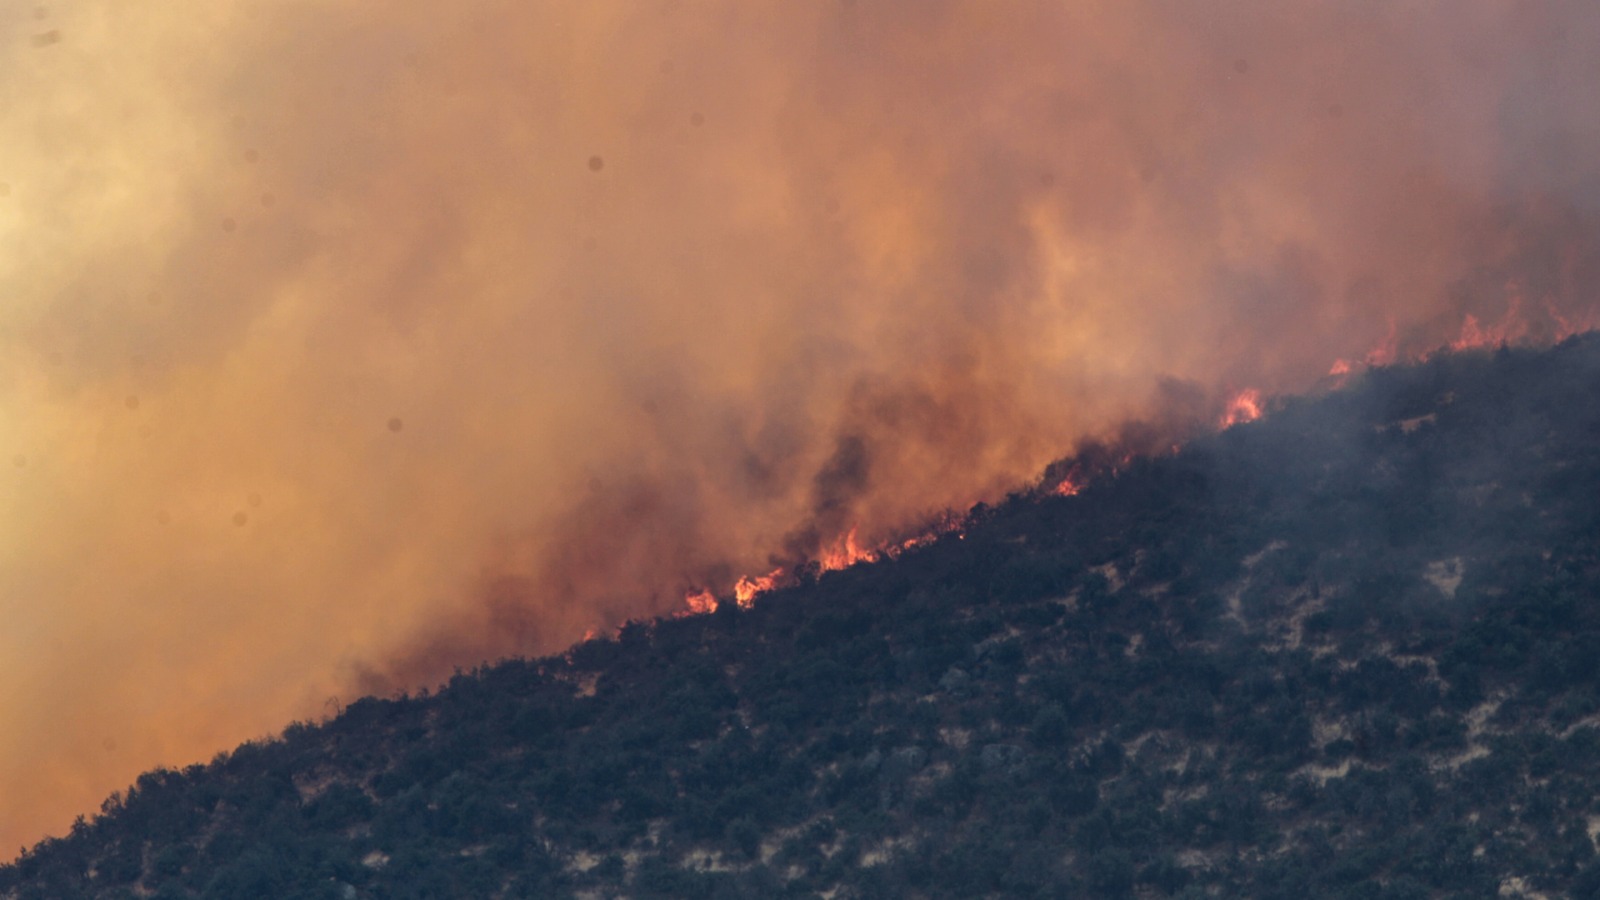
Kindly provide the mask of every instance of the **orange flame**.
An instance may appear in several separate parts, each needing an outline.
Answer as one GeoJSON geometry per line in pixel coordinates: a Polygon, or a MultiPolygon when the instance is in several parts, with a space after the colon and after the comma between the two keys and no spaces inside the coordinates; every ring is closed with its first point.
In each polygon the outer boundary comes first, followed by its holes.
{"type": "MultiPolygon", "coordinates": [[[[825,548],[817,562],[822,571],[837,571],[859,563],[895,557],[910,549],[932,543],[937,538],[959,528],[959,518],[947,518],[909,539],[887,542],[874,550],[861,545],[858,524],[825,548]]],[[[1493,325],[1484,325],[1472,314],[1465,315],[1459,337],[1441,349],[1460,351],[1527,340],[1534,332],[1522,312],[1522,297],[1516,283],[1506,285],[1512,299],[1505,314],[1493,325]]],[[[1124,451],[1113,461],[1103,460],[1096,464],[1073,463],[1064,476],[1048,491],[1051,495],[1066,497],[1078,495],[1087,487],[1094,474],[1121,471],[1138,455],[1132,451],[1124,451]]],[[[1360,367],[1382,367],[1400,359],[1398,330],[1394,318],[1390,316],[1387,334],[1380,344],[1358,358],[1336,360],[1328,372],[1340,381],[1360,367]]],[[[1247,388],[1232,394],[1217,424],[1220,430],[1256,420],[1266,413],[1261,389],[1247,388]]],[[[749,607],[757,595],[773,590],[788,571],[781,566],[760,577],[741,576],[735,587],[735,598],[741,606],[749,607]]],[[[1589,315],[1579,322],[1569,321],[1546,299],[1549,314],[1557,341],[1595,326],[1589,315]]],[[[689,615],[712,611],[716,605],[714,595],[708,590],[692,590],[685,595],[689,615]]],[[[1407,359],[1426,359],[1432,352],[1403,354],[1407,359]]],[[[1170,452],[1179,453],[1182,444],[1170,444],[1170,452]]]]}
{"type": "Polygon", "coordinates": [[[1449,344],[1450,349],[1458,351],[1501,345],[1519,340],[1527,335],[1529,325],[1520,313],[1522,296],[1517,283],[1507,283],[1507,291],[1512,296],[1506,313],[1498,323],[1492,326],[1481,326],[1474,315],[1467,313],[1459,338],[1449,344]]]}
{"type": "Polygon", "coordinates": [[[1256,420],[1262,416],[1261,391],[1252,388],[1240,391],[1231,398],[1224,414],[1219,423],[1219,427],[1225,429],[1235,425],[1256,420]]]}
{"type": "Polygon", "coordinates": [[[841,538],[831,547],[825,550],[819,563],[824,571],[832,571],[846,568],[858,562],[870,562],[879,558],[879,553],[859,547],[857,538],[859,526],[852,526],[850,532],[841,538]]]}
{"type": "Polygon", "coordinates": [[[931,543],[950,529],[939,529],[902,541],[885,551],[887,555],[896,556],[906,551],[931,543]]]}
{"type": "Polygon", "coordinates": [[[946,515],[939,518],[913,537],[889,544],[880,551],[879,556],[894,558],[905,552],[931,543],[946,534],[956,532],[960,538],[965,536],[960,534],[961,518],[951,515],[946,515]]]}
{"type": "Polygon", "coordinates": [[[1376,367],[1389,365],[1395,361],[1398,345],[1397,330],[1394,317],[1390,316],[1388,322],[1389,326],[1386,338],[1379,346],[1371,351],[1365,356],[1364,361],[1369,367],[1376,367]]]}
{"type": "Polygon", "coordinates": [[[748,608],[752,605],[755,597],[759,594],[772,590],[778,579],[785,572],[780,566],[764,576],[753,579],[747,576],[741,576],[735,587],[735,598],[740,607],[748,608]]]}
{"type": "Polygon", "coordinates": [[[1581,331],[1587,330],[1593,326],[1585,325],[1575,325],[1559,312],[1554,304],[1547,300],[1546,305],[1552,319],[1557,325],[1555,340],[1559,342],[1581,331]]]}
{"type": "MultiPolygon", "coordinates": [[[[859,526],[853,526],[849,533],[840,537],[832,546],[824,551],[818,565],[822,571],[836,571],[863,562],[872,562],[887,558],[895,558],[906,551],[929,544],[946,534],[959,531],[961,520],[952,514],[939,517],[918,534],[902,540],[887,542],[877,549],[864,548],[859,542],[859,526]]],[[[781,566],[760,577],[741,576],[734,588],[735,599],[741,607],[750,608],[756,596],[773,590],[788,572],[781,566]]],[[[685,593],[686,610],[680,615],[695,615],[714,611],[717,605],[715,594],[707,589],[691,589],[685,593]]]]}
{"type": "Polygon", "coordinates": [[[1394,317],[1390,315],[1388,333],[1383,342],[1363,356],[1359,362],[1346,359],[1338,359],[1329,370],[1329,376],[1346,376],[1355,369],[1356,365],[1361,364],[1370,368],[1389,365],[1395,361],[1398,347],[1397,327],[1394,317]]]}
{"type": "Polygon", "coordinates": [[[1086,487],[1090,477],[1080,464],[1075,463],[1057,485],[1052,489],[1051,493],[1059,496],[1068,497],[1078,494],[1086,487]]]}
{"type": "Polygon", "coordinates": [[[1569,315],[1563,315],[1552,298],[1546,297],[1543,305],[1555,327],[1553,331],[1553,340],[1558,343],[1574,335],[1596,329],[1597,321],[1594,309],[1581,309],[1569,310],[1569,315]]]}
{"type": "MultiPolygon", "coordinates": [[[[1488,324],[1473,313],[1465,313],[1457,338],[1440,347],[1403,354],[1410,361],[1425,360],[1445,350],[1457,352],[1521,343],[1557,342],[1597,327],[1593,312],[1579,310],[1575,315],[1564,314],[1551,297],[1545,297],[1541,303],[1545,317],[1543,321],[1525,310],[1525,297],[1521,285],[1513,279],[1504,286],[1509,301],[1505,312],[1497,321],[1488,324]]],[[[1358,360],[1342,358],[1335,361],[1327,374],[1338,379],[1333,386],[1343,386],[1345,378],[1359,366],[1376,367],[1391,364],[1400,358],[1395,322],[1391,316],[1388,335],[1383,342],[1358,360]]]]}
{"type": "Polygon", "coordinates": [[[688,608],[685,614],[702,614],[714,611],[717,605],[716,597],[711,591],[702,589],[698,591],[690,591],[685,594],[685,601],[688,608]]]}

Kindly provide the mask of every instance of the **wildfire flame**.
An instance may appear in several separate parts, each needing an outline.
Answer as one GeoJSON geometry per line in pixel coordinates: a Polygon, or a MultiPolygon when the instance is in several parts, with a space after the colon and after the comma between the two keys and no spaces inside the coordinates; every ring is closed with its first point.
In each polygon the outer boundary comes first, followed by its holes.
{"type": "Polygon", "coordinates": [[[749,608],[758,594],[773,590],[778,580],[785,573],[783,567],[778,567],[764,576],[752,579],[748,576],[741,576],[735,587],[735,598],[740,607],[749,608]]]}
{"type": "Polygon", "coordinates": [[[686,593],[685,600],[687,607],[687,614],[702,614],[714,611],[717,605],[716,597],[711,591],[702,589],[697,591],[692,590],[686,593]]]}
{"type": "Polygon", "coordinates": [[[1341,358],[1334,363],[1329,372],[1329,376],[1338,376],[1342,379],[1354,370],[1357,365],[1364,365],[1368,367],[1378,367],[1391,364],[1396,358],[1398,343],[1396,320],[1390,316],[1387,336],[1381,344],[1366,354],[1358,361],[1341,358]]]}
{"type": "Polygon", "coordinates": [[[1556,326],[1554,340],[1559,342],[1576,334],[1594,329],[1597,325],[1593,311],[1579,310],[1571,311],[1576,320],[1562,314],[1553,300],[1547,297],[1544,303],[1547,313],[1556,326]]]}
{"type": "Polygon", "coordinates": [[[318,709],[329,693],[390,695],[488,659],[552,652],[638,616],[735,605],[822,568],[909,551],[928,512],[996,501],[1027,482],[1054,503],[1086,506],[1127,446],[1143,455],[1218,426],[1232,391],[1253,386],[1264,400],[1303,391],[1341,357],[1346,374],[1445,348],[1551,339],[1600,323],[1600,156],[1570,151],[1594,126],[1592,65],[1600,24],[1586,3],[1352,4],[1206,3],[832,3],[657,3],[646,26],[632,2],[339,4],[310,41],[271,2],[126,4],[74,2],[62,44],[0,46],[0,81],[28,85],[0,107],[0,546],[29,548],[20,564],[0,563],[9,626],[32,637],[0,655],[1,712],[0,780],[0,842],[34,841],[154,765],[193,762],[318,709]],[[1104,441],[1077,471],[1040,469],[1091,440],[1104,441]],[[172,90],[174,67],[228,90],[172,90]],[[228,617],[196,617],[219,594],[232,598],[228,617]],[[1526,329],[1504,322],[1514,280],[1526,329]]]}
{"type": "Polygon", "coordinates": [[[1450,350],[1459,351],[1502,345],[1525,338],[1528,332],[1528,324],[1521,314],[1522,296],[1516,285],[1512,283],[1506,286],[1511,299],[1506,313],[1498,323],[1489,326],[1481,325],[1477,317],[1466,313],[1460,336],[1449,344],[1450,350]]]}
{"type": "Polygon", "coordinates": [[[852,527],[848,534],[839,539],[833,546],[825,550],[820,561],[821,568],[825,571],[839,570],[864,561],[875,561],[880,557],[880,553],[860,547],[858,543],[858,525],[852,527]]]}
{"type": "Polygon", "coordinates": [[[903,541],[886,551],[886,554],[892,557],[909,550],[931,543],[950,529],[939,529],[903,541]]]}
{"type": "MultiPolygon", "coordinates": [[[[820,571],[836,571],[861,563],[896,558],[908,551],[931,543],[948,533],[959,532],[962,520],[957,515],[945,514],[933,519],[912,537],[887,541],[875,548],[863,546],[859,534],[859,525],[854,526],[826,549],[816,563],[820,571]]],[[[757,597],[782,585],[791,574],[788,568],[780,566],[759,577],[741,576],[734,586],[734,598],[740,607],[749,608],[757,597]]],[[[717,597],[712,590],[701,588],[692,588],[685,592],[685,609],[678,615],[694,615],[712,612],[717,608],[717,597]]]]}
{"type": "MultiPolygon", "coordinates": [[[[1506,285],[1510,300],[1505,314],[1489,325],[1471,313],[1465,315],[1457,338],[1431,351],[1401,353],[1397,324],[1391,316],[1386,337],[1375,347],[1359,357],[1336,359],[1328,374],[1338,377],[1337,387],[1359,367],[1382,367],[1400,359],[1421,360],[1443,351],[1462,351],[1533,340],[1546,332],[1532,327],[1523,311],[1523,298],[1515,283],[1506,285]]],[[[879,561],[927,544],[960,527],[960,517],[946,516],[910,538],[887,542],[872,548],[861,542],[858,523],[823,549],[815,564],[822,572],[842,570],[858,563],[879,561]]],[[[1047,493],[1068,498],[1080,494],[1097,475],[1122,471],[1139,453],[1124,449],[1114,456],[1091,454],[1074,459],[1047,493]]],[[[1219,430],[1254,421],[1266,414],[1262,390],[1249,387],[1232,394],[1216,424],[1219,430]]],[[[741,576],[734,587],[734,598],[741,607],[750,607],[756,597],[781,586],[792,573],[781,565],[761,577],[741,576]]],[[[1594,322],[1568,320],[1549,300],[1545,301],[1555,341],[1594,327],[1594,322]]],[[[717,607],[716,595],[708,589],[692,589],[685,593],[685,615],[709,613],[717,607]]],[[[1180,452],[1181,441],[1143,452],[1180,452]]]]}
{"type": "Polygon", "coordinates": [[[1359,367],[1379,367],[1391,364],[1402,358],[1411,361],[1425,360],[1443,351],[1459,352],[1525,343],[1557,342],[1595,327],[1594,315],[1581,311],[1564,314],[1552,297],[1545,297],[1541,304],[1546,321],[1540,322],[1527,312],[1525,295],[1520,284],[1514,280],[1505,284],[1507,306],[1503,315],[1490,324],[1473,313],[1464,313],[1457,337],[1441,346],[1400,354],[1396,322],[1390,317],[1388,335],[1379,345],[1358,359],[1341,358],[1335,361],[1328,374],[1338,379],[1333,386],[1342,386],[1345,378],[1359,367]]]}
{"type": "Polygon", "coordinates": [[[1068,470],[1066,474],[1056,486],[1052,489],[1051,493],[1058,496],[1068,497],[1076,495],[1086,487],[1089,480],[1089,474],[1080,463],[1074,463],[1068,470]]]}
{"type": "Polygon", "coordinates": [[[1256,389],[1244,389],[1231,398],[1219,423],[1219,427],[1223,429],[1258,419],[1263,415],[1261,392],[1256,389]]]}

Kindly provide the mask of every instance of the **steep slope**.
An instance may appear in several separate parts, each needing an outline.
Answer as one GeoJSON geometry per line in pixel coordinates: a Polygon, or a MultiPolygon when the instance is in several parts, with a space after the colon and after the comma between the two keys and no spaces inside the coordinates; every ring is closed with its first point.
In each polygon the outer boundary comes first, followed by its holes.
{"type": "Polygon", "coordinates": [[[1600,896],[1594,837],[1600,813],[1600,339],[1581,337],[1550,350],[1443,355],[1419,366],[1373,370],[1344,391],[1284,401],[1269,417],[1131,464],[1070,497],[1030,494],[972,512],[963,529],[891,561],[856,566],[705,615],[636,624],[556,658],[508,661],[458,676],[435,694],[358,701],[324,725],[294,725],[278,740],[246,745],[206,766],[149,773],[64,838],[43,843],[0,872],[4,897],[318,898],[577,897],[1389,897],[1600,896]]]}

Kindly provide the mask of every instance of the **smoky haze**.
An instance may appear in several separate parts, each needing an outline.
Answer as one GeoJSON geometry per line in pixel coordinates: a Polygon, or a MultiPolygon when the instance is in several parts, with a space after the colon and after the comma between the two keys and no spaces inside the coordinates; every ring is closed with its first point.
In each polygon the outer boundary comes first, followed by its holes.
{"type": "Polygon", "coordinates": [[[84,1],[0,7],[0,793],[0,843],[56,833],[153,764],[183,765],[369,690],[413,687],[488,657],[559,650],[592,629],[682,609],[687,589],[728,592],[737,578],[806,559],[853,527],[867,543],[906,535],[935,513],[1003,495],[1079,444],[1184,401],[1206,418],[1234,391],[1313,387],[1339,361],[1401,357],[1482,332],[1539,341],[1590,325],[1599,268],[1600,9],[1587,2],[1223,2],[575,0],[571,2],[206,0],[134,5],[84,1]]]}

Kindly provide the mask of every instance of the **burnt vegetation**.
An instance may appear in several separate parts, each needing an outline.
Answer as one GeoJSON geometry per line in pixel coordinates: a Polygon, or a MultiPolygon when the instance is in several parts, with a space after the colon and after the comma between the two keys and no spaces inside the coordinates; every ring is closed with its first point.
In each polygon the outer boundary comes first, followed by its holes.
{"type": "Polygon", "coordinates": [[[1440,355],[1421,365],[1374,370],[1343,391],[1282,401],[1271,416],[1134,463],[1071,497],[1025,494],[971,513],[963,529],[893,560],[855,566],[709,614],[635,624],[555,658],[507,661],[460,674],[435,693],[355,702],[328,723],[292,725],[278,740],[247,744],[205,766],[150,772],[67,835],[38,845],[0,873],[6,898],[794,898],[1317,897],[1383,900],[1517,896],[1600,897],[1600,519],[1600,340],[1584,336],[1549,350],[1440,355]]]}

